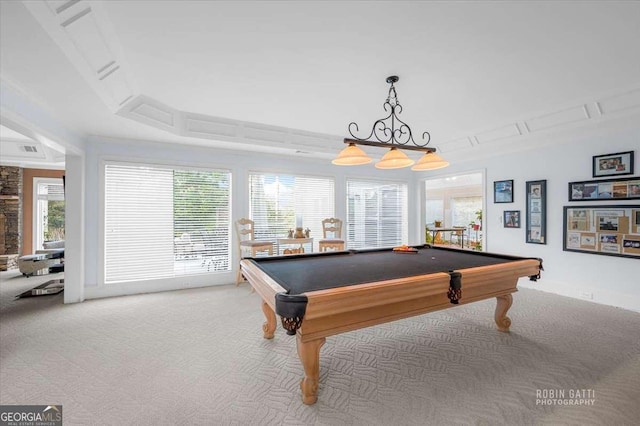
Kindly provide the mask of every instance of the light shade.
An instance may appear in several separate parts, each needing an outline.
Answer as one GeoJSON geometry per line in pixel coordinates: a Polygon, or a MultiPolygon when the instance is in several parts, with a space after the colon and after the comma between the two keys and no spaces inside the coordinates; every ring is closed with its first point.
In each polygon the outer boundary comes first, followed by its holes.
{"type": "Polygon", "coordinates": [[[395,147],[392,147],[383,157],[379,162],[375,164],[375,167],[381,169],[393,169],[406,167],[410,166],[414,164],[414,160],[410,159],[405,153],[399,150],[395,147]]]}
{"type": "Polygon", "coordinates": [[[372,159],[360,148],[351,142],[346,148],[345,147],[333,161],[332,159],[332,163],[336,165],[359,165],[371,163],[372,159]]]}
{"type": "Polygon", "coordinates": [[[434,170],[446,167],[450,164],[434,152],[427,152],[421,158],[411,169],[415,171],[434,170]]]}

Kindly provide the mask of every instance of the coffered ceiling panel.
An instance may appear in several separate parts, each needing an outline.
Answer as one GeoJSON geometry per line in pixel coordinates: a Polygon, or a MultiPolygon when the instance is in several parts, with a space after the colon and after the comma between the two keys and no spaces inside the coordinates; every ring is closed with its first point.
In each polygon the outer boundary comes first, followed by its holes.
{"type": "Polygon", "coordinates": [[[366,133],[375,120],[386,115],[382,107],[388,91],[386,76],[400,75],[396,88],[403,110],[401,116],[417,134],[427,131],[433,136],[431,144],[454,158],[471,155],[491,155],[495,146],[507,143],[514,149],[529,149],[530,136],[640,114],[640,2],[619,1],[529,2],[383,2],[379,1],[301,2],[250,1],[230,2],[132,0],[99,2],[85,0],[0,2],[1,75],[76,132],[87,135],[199,144],[264,152],[305,152],[322,157],[341,148],[350,122],[356,122],[366,133]]]}

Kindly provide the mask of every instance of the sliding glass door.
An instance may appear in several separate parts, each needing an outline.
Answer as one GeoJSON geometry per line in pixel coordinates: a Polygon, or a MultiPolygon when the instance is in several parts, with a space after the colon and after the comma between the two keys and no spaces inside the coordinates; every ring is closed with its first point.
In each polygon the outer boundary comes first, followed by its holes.
{"type": "Polygon", "coordinates": [[[209,170],[129,163],[108,163],[105,167],[104,229],[105,271],[105,283],[111,283],[230,271],[231,240],[230,199],[231,173],[224,170],[209,170]]]}

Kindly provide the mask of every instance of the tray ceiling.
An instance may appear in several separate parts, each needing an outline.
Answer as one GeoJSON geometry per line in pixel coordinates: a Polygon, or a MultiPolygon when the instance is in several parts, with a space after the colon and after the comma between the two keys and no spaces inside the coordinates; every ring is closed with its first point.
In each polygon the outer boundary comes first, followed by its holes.
{"type": "Polygon", "coordinates": [[[385,115],[382,106],[387,93],[386,75],[400,75],[396,88],[404,109],[402,116],[415,132],[430,131],[434,145],[451,159],[496,154],[495,146],[509,145],[513,149],[529,149],[531,136],[640,114],[640,2],[225,2],[157,1],[98,2],[76,1],[2,2],[2,78],[21,88],[32,100],[47,107],[58,120],[81,134],[180,143],[196,143],[234,149],[297,153],[327,158],[341,147],[349,122],[356,121],[363,130],[385,115]]]}

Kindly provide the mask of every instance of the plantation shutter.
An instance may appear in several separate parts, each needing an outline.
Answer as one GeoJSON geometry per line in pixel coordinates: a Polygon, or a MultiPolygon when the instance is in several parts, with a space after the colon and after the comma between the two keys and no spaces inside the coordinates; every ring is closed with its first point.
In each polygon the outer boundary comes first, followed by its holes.
{"type": "Polygon", "coordinates": [[[250,217],[255,223],[255,238],[259,240],[267,240],[275,243],[277,238],[286,238],[290,229],[294,229],[296,225],[296,218],[301,217],[303,229],[310,228],[310,237],[314,238],[314,250],[317,250],[317,242],[323,237],[321,221],[326,218],[334,217],[335,184],[333,179],[316,177],[271,174],[251,173],[249,177],[250,191],[250,217]]]}
{"type": "Polygon", "coordinates": [[[210,171],[178,170],[168,167],[134,164],[110,164],[105,165],[105,283],[163,278],[211,272],[211,263],[215,265],[214,270],[229,270],[230,258],[230,176],[228,172],[210,171]]]}
{"type": "Polygon", "coordinates": [[[353,249],[375,247],[392,247],[407,243],[408,239],[407,196],[407,185],[403,183],[390,183],[355,180],[347,180],[347,215],[346,230],[347,248],[353,249]]]}

